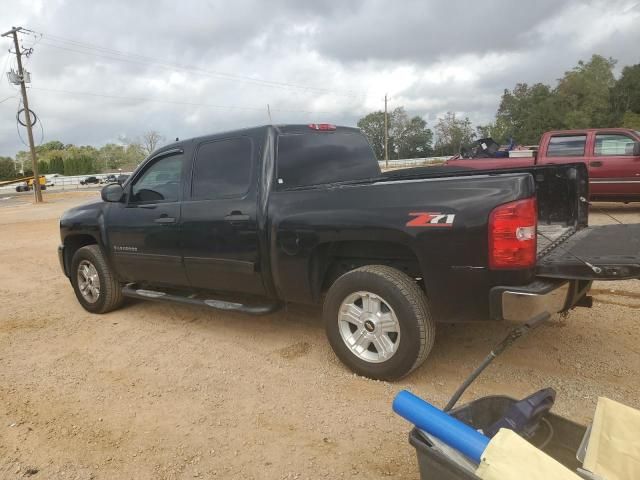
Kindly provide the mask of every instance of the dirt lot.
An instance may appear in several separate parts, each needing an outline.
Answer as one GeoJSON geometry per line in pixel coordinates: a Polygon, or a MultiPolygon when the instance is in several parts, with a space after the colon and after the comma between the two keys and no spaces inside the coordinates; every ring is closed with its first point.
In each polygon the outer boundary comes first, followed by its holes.
{"type": "MultiPolygon", "coordinates": [[[[95,192],[72,192],[65,194],[45,194],[46,204],[33,207],[28,196],[0,200],[0,478],[92,479],[257,478],[417,478],[417,463],[406,437],[410,426],[390,411],[394,393],[405,387],[440,405],[509,327],[504,322],[439,327],[435,349],[425,365],[402,382],[392,384],[355,377],[336,360],[326,341],[318,312],[293,305],[286,311],[261,318],[146,302],[132,302],[121,310],[102,316],[89,315],[80,307],[59,268],[56,249],[59,240],[57,221],[64,209],[97,196],[95,192]]],[[[548,385],[558,390],[557,412],[580,422],[588,422],[600,394],[640,408],[640,281],[596,284],[594,309],[578,309],[565,319],[555,318],[503,356],[472,386],[465,398],[497,393],[519,397],[548,385]]],[[[640,206],[600,205],[622,222],[640,222],[640,206]]],[[[602,213],[594,213],[592,223],[608,223],[614,221],[602,213]]]]}

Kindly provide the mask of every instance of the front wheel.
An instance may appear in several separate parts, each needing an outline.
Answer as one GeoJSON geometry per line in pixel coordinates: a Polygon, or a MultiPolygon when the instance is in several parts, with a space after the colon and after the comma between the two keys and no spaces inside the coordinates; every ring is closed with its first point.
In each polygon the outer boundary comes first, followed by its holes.
{"type": "Polygon", "coordinates": [[[101,248],[97,245],[88,245],[77,250],[72,259],[71,280],[78,301],[86,310],[92,313],[105,313],[116,309],[121,306],[123,299],[121,286],[109,268],[101,248]]]}
{"type": "Polygon", "coordinates": [[[381,265],[370,265],[353,270],[339,277],[329,290],[325,299],[323,313],[327,336],[334,351],[341,361],[356,373],[370,378],[384,380],[397,380],[408,374],[422,364],[432,348],[435,335],[435,324],[431,316],[426,296],[411,277],[394,268],[381,265]]]}

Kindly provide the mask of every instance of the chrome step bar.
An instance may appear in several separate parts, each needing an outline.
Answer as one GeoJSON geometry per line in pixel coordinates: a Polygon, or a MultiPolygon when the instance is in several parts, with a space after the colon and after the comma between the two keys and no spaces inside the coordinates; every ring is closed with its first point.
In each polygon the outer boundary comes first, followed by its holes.
{"type": "Polygon", "coordinates": [[[127,297],[134,298],[157,301],[179,303],[191,305],[202,306],[219,310],[238,312],[254,315],[264,315],[272,313],[280,309],[283,305],[278,302],[268,304],[256,305],[250,305],[214,299],[201,299],[193,298],[193,295],[187,297],[149,289],[136,288],[135,285],[130,284],[122,287],[122,294],[127,297]]]}

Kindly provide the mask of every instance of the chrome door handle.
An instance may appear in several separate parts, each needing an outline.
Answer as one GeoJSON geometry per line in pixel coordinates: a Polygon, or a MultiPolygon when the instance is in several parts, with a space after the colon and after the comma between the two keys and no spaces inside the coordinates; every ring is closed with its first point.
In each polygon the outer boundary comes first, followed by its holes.
{"type": "Polygon", "coordinates": [[[160,224],[171,224],[176,222],[176,219],[173,217],[160,217],[156,219],[155,218],[154,222],[160,224]]]}
{"type": "Polygon", "coordinates": [[[242,213],[238,211],[234,211],[230,214],[225,216],[224,219],[226,221],[236,222],[241,221],[248,221],[250,218],[250,216],[242,213]]]}

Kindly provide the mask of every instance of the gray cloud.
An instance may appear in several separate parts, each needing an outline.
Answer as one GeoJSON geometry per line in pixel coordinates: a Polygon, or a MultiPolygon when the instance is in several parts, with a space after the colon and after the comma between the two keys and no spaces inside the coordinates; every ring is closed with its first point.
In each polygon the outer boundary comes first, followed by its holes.
{"type": "MultiPolygon", "coordinates": [[[[328,121],[353,125],[361,115],[382,107],[383,94],[389,92],[392,107],[403,105],[412,113],[422,115],[432,126],[436,117],[451,109],[469,117],[478,124],[492,118],[504,88],[512,88],[516,82],[553,82],[580,60],[596,52],[619,59],[619,66],[638,62],[640,10],[633,1],[542,1],[526,3],[501,0],[470,2],[461,0],[384,2],[380,0],[345,2],[266,2],[245,0],[200,2],[138,1],[91,2],[54,0],[23,0],[3,7],[4,20],[50,34],[34,44],[34,53],[26,64],[33,75],[32,106],[43,120],[45,141],[55,139],[68,143],[100,145],[124,135],[134,137],[153,127],[169,139],[268,122],[265,105],[270,104],[275,122],[328,121]],[[162,66],[148,57],[161,60],[162,66]]],[[[0,155],[13,155],[23,147],[17,137],[15,124],[16,98],[0,103],[0,155]]],[[[17,92],[4,81],[0,83],[0,100],[17,92]]],[[[25,46],[35,43],[34,37],[24,37],[25,46]]],[[[0,66],[13,60],[0,56],[0,66]]]]}
{"type": "Polygon", "coordinates": [[[506,0],[487,0],[480,2],[471,2],[463,0],[453,0],[445,2],[427,2],[419,0],[392,3],[381,0],[364,4],[354,16],[337,18],[323,25],[317,34],[317,40],[320,50],[332,56],[352,61],[364,58],[386,59],[392,61],[409,61],[421,64],[427,64],[450,55],[473,53],[508,51],[517,48],[530,46],[536,41],[526,36],[527,30],[541,23],[562,9],[563,2],[552,0],[542,0],[535,2],[535,7],[523,8],[523,3],[506,0]]]}

